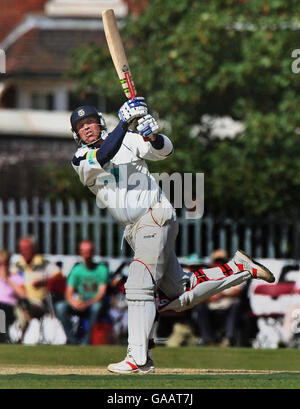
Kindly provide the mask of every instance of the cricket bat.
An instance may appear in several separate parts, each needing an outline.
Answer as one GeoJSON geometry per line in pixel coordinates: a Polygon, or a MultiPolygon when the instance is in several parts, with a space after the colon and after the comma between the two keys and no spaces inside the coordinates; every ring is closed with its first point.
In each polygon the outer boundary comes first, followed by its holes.
{"type": "Polygon", "coordinates": [[[123,89],[125,96],[129,99],[136,97],[136,92],[133,80],[131,74],[125,51],[118,27],[117,26],[116,18],[113,9],[109,9],[102,12],[102,17],[104,29],[105,34],[108,46],[113,62],[115,68],[123,89]]]}

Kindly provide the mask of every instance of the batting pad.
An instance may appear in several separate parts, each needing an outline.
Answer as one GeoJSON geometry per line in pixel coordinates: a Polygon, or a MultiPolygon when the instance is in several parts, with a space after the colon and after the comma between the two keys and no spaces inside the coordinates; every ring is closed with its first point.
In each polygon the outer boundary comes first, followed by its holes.
{"type": "Polygon", "coordinates": [[[126,293],[126,298],[128,302],[128,347],[130,354],[138,365],[145,365],[147,361],[148,343],[155,319],[156,313],[156,308],[154,294],[154,289],[155,287],[151,276],[145,265],[137,261],[133,261],[130,266],[128,279],[125,285],[126,293]]]}
{"type": "Polygon", "coordinates": [[[237,274],[232,275],[223,279],[206,281],[198,284],[190,290],[185,292],[179,297],[167,305],[162,311],[169,310],[174,310],[178,312],[193,308],[196,305],[202,301],[220,292],[233,286],[238,285],[252,277],[251,273],[248,271],[244,271],[237,274]]]}

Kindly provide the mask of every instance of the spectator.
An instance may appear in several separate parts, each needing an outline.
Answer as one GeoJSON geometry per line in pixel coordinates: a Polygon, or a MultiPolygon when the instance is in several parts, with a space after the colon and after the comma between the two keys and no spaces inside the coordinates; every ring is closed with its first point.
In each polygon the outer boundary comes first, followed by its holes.
{"type": "MultiPolygon", "coordinates": [[[[223,339],[221,339],[220,346],[226,347],[233,345],[236,339],[238,319],[239,319],[241,310],[241,297],[243,285],[242,284],[228,289],[211,297],[198,305],[195,309],[197,312],[197,322],[201,332],[202,338],[202,343],[205,345],[211,345],[218,341],[218,329],[221,333],[225,333],[223,339]]],[[[228,260],[227,252],[221,249],[218,249],[213,252],[211,256],[211,263],[210,267],[216,267],[225,264],[228,260]]]]}
{"type": "Polygon", "coordinates": [[[67,344],[76,344],[78,340],[73,330],[72,316],[77,316],[84,320],[87,325],[81,344],[87,345],[91,343],[91,338],[93,326],[97,321],[100,310],[103,304],[103,298],[106,293],[109,271],[107,265],[103,263],[95,264],[93,261],[94,250],[93,243],[89,241],[82,241],[79,247],[79,251],[83,261],[75,265],[68,276],[66,289],[65,300],[57,303],[55,307],[57,315],[63,326],[67,336],[67,344]]]}
{"type": "Polygon", "coordinates": [[[291,348],[300,348],[300,305],[299,301],[300,297],[300,277],[298,277],[299,273],[299,264],[292,266],[287,266],[283,267],[280,277],[279,282],[284,282],[285,276],[291,271],[296,272],[290,282],[287,278],[287,280],[291,285],[290,293],[292,296],[283,318],[282,327],[282,341],[284,346],[291,348]],[[282,273],[285,273],[283,279],[282,277],[282,273]]]}
{"type": "Polygon", "coordinates": [[[25,296],[24,280],[20,274],[11,274],[9,266],[10,260],[10,253],[4,249],[0,251],[0,309],[4,311],[5,315],[5,333],[0,335],[0,341],[8,342],[8,328],[13,322],[15,318],[14,313],[14,308],[18,300],[24,298],[25,296]]]}
{"type": "Polygon", "coordinates": [[[62,277],[62,273],[57,265],[47,260],[41,255],[37,253],[34,239],[31,237],[24,237],[19,242],[20,259],[15,262],[12,266],[12,272],[22,275],[24,280],[25,296],[27,302],[18,303],[17,309],[18,321],[23,330],[28,324],[29,317],[38,319],[42,317],[48,309],[47,285],[59,277],[62,277]]]}
{"type": "Polygon", "coordinates": [[[118,268],[114,273],[111,278],[110,282],[107,289],[107,293],[109,297],[109,306],[108,315],[113,327],[113,343],[118,344],[122,344],[127,342],[128,332],[128,306],[125,294],[125,287],[124,287],[128,274],[129,262],[125,261],[118,268]]]}

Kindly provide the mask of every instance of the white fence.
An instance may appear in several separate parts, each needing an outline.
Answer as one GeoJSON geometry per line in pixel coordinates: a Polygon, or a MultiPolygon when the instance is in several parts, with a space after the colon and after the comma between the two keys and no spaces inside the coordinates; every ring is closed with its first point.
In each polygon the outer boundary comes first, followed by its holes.
{"type": "MultiPolygon", "coordinates": [[[[131,251],[125,242],[121,251],[123,231],[122,227],[118,225],[107,211],[85,201],[77,203],[73,200],[66,202],[45,200],[35,197],[31,199],[0,201],[0,248],[6,248],[12,253],[18,252],[18,240],[27,235],[32,235],[36,238],[40,253],[73,255],[77,254],[78,244],[82,239],[90,239],[94,242],[96,254],[103,257],[131,257],[131,251]]],[[[207,215],[200,219],[187,219],[183,210],[178,216],[180,229],[176,245],[176,253],[180,258],[196,252],[200,257],[208,257],[215,248],[225,248],[231,256],[238,247],[259,258],[287,258],[300,259],[300,253],[299,220],[290,220],[285,222],[270,220],[235,219],[226,217],[218,218],[207,215]]]]}

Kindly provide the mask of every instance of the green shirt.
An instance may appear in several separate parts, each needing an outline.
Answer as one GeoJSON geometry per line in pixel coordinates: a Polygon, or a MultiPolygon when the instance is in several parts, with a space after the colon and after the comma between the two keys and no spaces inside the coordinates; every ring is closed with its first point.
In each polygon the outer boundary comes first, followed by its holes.
{"type": "Polygon", "coordinates": [[[93,298],[98,293],[99,285],[103,284],[107,284],[108,280],[109,272],[107,265],[102,263],[98,264],[94,264],[92,268],[90,269],[87,268],[83,262],[74,266],[69,274],[67,282],[69,286],[72,286],[77,293],[82,296],[83,300],[87,300],[93,298]]]}

